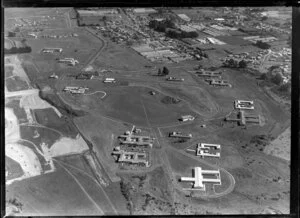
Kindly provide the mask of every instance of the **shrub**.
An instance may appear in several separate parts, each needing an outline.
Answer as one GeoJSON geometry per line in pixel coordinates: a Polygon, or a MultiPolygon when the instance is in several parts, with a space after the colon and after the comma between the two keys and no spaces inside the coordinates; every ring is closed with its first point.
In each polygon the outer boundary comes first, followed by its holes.
{"type": "Polygon", "coordinates": [[[283,79],[280,73],[276,73],[274,77],[271,78],[271,80],[274,84],[279,85],[281,85],[283,83],[283,79]]]}

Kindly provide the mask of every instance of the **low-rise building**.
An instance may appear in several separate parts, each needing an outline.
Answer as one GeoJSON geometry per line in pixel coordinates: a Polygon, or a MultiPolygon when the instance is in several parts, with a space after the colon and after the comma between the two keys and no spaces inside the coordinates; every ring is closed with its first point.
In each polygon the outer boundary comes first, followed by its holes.
{"type": "Polygon", "coordinates": [[[234,105],[236,109],[240,109],[253,110],[254,108],[254,102],[252,101],[239,100],[235,100],[234,103],[234,105]]]}
{"type": "Polygon", "coordinates": [[[171,132],[170,134],[169,132],[169,137],[184,138],[192,138],[192,134],[184,134],[180,132],[171,132]]]}
{"type": "Polygon", "coordinates": [[[120,143],[123,144],[129,145],[135,147],[135,146],[140,147],[151,147],[153,146],[154,138],[152,138],[148,136],[141,136],[125,133],[127,134],[121,135],[119,137],[120,143]]]}
{"type": "Polygon", "coordinates": [[[104,78],[106,79],[102,82],[107,83],[115,83],[116,82],[115,78],[104,78]]]}
{"type": "Polygon", "coordinates": [[[206,191],[206,188],[205,183],[212,183],[215,185],[221,185],[221,180],[220,171],[218,170],[202,170],[202,168],[200,167],[195,167],[194,170],[194,177],[181,177],[180,181],[185,182],[191,182],[193,183],[193,187],[189,189],[185,188],[184,190],[195,190],[206,191]],[[209,176],[209,178],[208,178],[204,176],[209,176]]]}
{"type": "Polygon", "coordinates": [[[190,19],[186,14],[177,14],[177,16],[181,18],[183,20],[187,22],[190,22],[191,21],[191,17],[190,19]]]}
{"type": "Polygon", "coordinates": [[[197,146],[196,155],[202,157],[220,157],[220,153],[221,145],[217,144],[198,143],[197,146]]]}
{"type": "Polygon", "coordinates": [[[182,118],[178,119],[184,122],[187,121],[192,121],[196,118],[194,116],[190,115],[184,115],[180,117],[182,118]]]}
{"type": "Polygon", "coordinates": [[[147,157],[147,154],[143,152],[138,152],[119,150],[121,149],[115,149],[115,151],[113,151],[112,155],[114,155],[118,156],[117,162],[122,163],[127,163],[132,164],[143,165],[147,167],[149,167],[150,166],[149,161],[147,157]]]}
{"type": "Polygon", "coordinates": [[[208,81],[210,85],[215,86],[223,86],[232,87],[231,83],[230,85],[229,82],[225,80],[211,79],[206,79],[207,83],[208,81]]]}
{"type": "Polygon", "coordinates": [[[169,77],[165,79],[168,81],[177,81],[180,82],[185,80],[183,78],[169,77]]]}
{"type": "Polygon", "coordinates": [[[64,50],[61,48],[45,48],[41,50],[43,51],[41,52],[46,53],[52,53],[56,52],[60,53],[64,50]]]}

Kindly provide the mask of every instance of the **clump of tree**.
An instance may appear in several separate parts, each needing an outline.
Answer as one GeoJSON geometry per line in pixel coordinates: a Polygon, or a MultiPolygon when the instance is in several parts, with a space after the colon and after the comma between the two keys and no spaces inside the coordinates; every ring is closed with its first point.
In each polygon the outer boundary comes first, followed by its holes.
{"type": "Polygon", "coordinates": [[[278,85],[278,86],[283,84],[283,78],[281,74],[282,73],[277,72],[274,76],[270,78],[270,81],[277,85],[278,85]]]}
{"type": "Polygon", "coordinates": [[[10,37],[15,37],[16,35],[16,33],[14,32],[8,31],[7,36],[10,37]]]}
{"type": "Polygon", "coordinates": [[[241,62],[240,60],[238,64],[239,68],[246,68],[247,66],[247,62],[245,60],[241,60],[241,62]]]}
{"type": "Polygon", "coordinates": [[[162,71],[159,67],[158,72],[158,76],[167,76],[169,73],[169,69],[167,67],[163,67],[163,69],[162,71]]]}
{"type": "Polygon", "coordinates": [[[199,36],[197,32],[196,31],[188,32],[184,31],[180,31],[176,29],[167,29],[166,34],[167,37],[179,39],[186,38],[197,38],[199,36]]]}
{"type": "Polygon", "coordinates": [[[270,141],[274,139],[271,135],[256,135],[252,137],[250,141],[251,144],[254,145],[255,148],[261,151],[263,151],[266,146],[270,143],[270,141]]]}
{"type": "Polygon", "coordinates": [[[181,31],[177,29],[175,24],[170,18],[161,21],[153,20],[152,19],[149,23],[149,27],[153,29],[158,32],[165,32],[167,37],[179,39],[184,38],[194,38],[198,37],[198,33],[195,31],[190,32],[182,31],[181,31]]]}
{"type": "Polygon", "coordinates": [[[258,78],[261,80],[267,80],[268,78],[266,73],[265,73],[261,74],[262,75],[258,78]]]}
{"type": "Polygon", "coordinates": [[[14,199],[9,199],[8,202],[9,204],[13,205],[18,208],[19,212],[20,210],[21,212],[23,205],[17,198],[12,198],[14,199]]]}
{"type": "Polygon", "coordinates": [[[224,67],[235,68],[246,68],[247,66],[247,62],[244,60],[238,61],[234,59],[228,59],[230,60],[226,60],[223,64],[224,67]]]}
{"type": "Polygon", "coordinates": [[[4,49],[4,54],[11,54],[26,53],[30,53],[32,50],[30,46],[26,46],[24,47],[13,47],[9,49],[5,48],[4,49]]]}
{"type": "Polygon", "coordinates": [[[254,45],[262,49],[270,49],[271,47],[272,46],[267,43],[263,42],[260,40],[259,40],[255,43],[254,44],[254,45]]]}
{"type": "Polygon", "coordinates": [[[155,20],[151,20],[149,23],[149,27],[155,30],[156,31],[161,32],[165,32],[167,28],[173,28],[174,30],[175,26],[175,23],[170,20],[171,19],[167,19],[165,20],[159,21],[155,20]]]}
{"type": "Polygon", "coordinates": [[[291,34],[288,38],[287,43],[289,46],[290,47],[292,47],[292,36],[291,34]]]}
{"type": "Polygon", "coordinates": [[[280,85],[281,86],[277,89],[281,92],[286,93],[290,93],[291,91],[291,82],[290,82],[280,85]]]}
{"type": "Polygon", "coordinates": [[[127,207],[130,212],[131,213],[132,213],[133,207],[132,203],[131,188],[131,184],[128,182],[123,181],[125,180],[121,180],[120,184],[121,192],[124,197],[127,201],[128,202],[127,207]]]}
{"type": "Polygon", "coordinates": [[[263,16],[261,19],[261,21],[265,21],[269,18],[267,16],[263,16]]]}

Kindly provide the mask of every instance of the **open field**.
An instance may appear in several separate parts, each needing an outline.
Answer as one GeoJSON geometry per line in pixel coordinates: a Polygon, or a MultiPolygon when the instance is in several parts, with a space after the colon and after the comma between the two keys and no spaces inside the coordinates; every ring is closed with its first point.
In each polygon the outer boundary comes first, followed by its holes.
{"type": "Polygon", "coordinates": [[[72,137],[72,138],[76,137],[78,133],[76,129],[72,123],[66,123],[64,119],[59,117],[53,109],[54,108],[47,108],[43,109],[37,109],[33,110],[37,121],[40,124],[47,127],[52,128],[61,132],[66,136],[72,137]]]}
{"type": "Polygon", "coordinates": [[[34,156],[36,158],[32,158],[32,161],[34,161],[34,165],[32,162],[31,165],[35,166],[40,166],[40,171],[39,175],[43,173],[48,170],[50,170],[50,166],[49,165],[46,161],[44,157],[41,153],[41,148],[39,144],[34,144],[30,141],[28,141],[25,139],[20,139],[20,141],[18,142],[22,150],[23,148],[26,152],[26,150],[30,150],[30,154],[31,152],[33,157],[34,156]]]}
{"type": "Polygon", "coordinates": [[[62,14],[71,9],[67,8],[26,8],[24,11],[24,8],[7,8],[5,11],[5,17],[9,18],[22,17],[40,16],[44,16],[46,15],[48,16],[62,14]]]}
{"type": "Polygon", "coordinates": [[[18,16],[14,18],[6,18],[5,21],[5,25],[6,29],[14,30],[16,27],[23,31],[31,30],[33,28],[31,27],[38,28],[46,29],[61,28],[67,28],[68,26],[68,22],[63,14],[53,13],[55,14],[47,15],[49,16],[43,15],[38,15],[34,16],[30,15],[28,17],[28,14],[24,16],[18,16]]]}
{"type": "Polygon", "coordinates": [[[5,78],[13,76],[13,70],[14,70],[13,66],[5,66],[5,78]]]}
{"type": "Polygon", "coordinates": [[[6,179],[9,180],[21,177],[24,173],[19,163],[7,156],[5,156],[5,166],[7,174],[6,179]]]}
{"type": "Polygon", "coordinates": [[[52,130],[46,127],[30,126],[31,125],[25,126],[27,125],[22,125],[21,127],[20,125],[20,130],[22,139],[25,139],[30,141],[37,145],[40,149],[41,149],[39,145],[44,142],[45,143],[47,144],[49,148],[54,144],[54,142],[58,140],[61,136],[59,133],[54,130],[52,130]],[[36,133],[37,131],[38,135],[36,133]]]}
{"type": "Polygon", "coordinates": [[[287,129],[266,147],[264,151],[267,155],[268,154],[284,159],[289,161],[290,159],[290,151],[291,147],[290,134],[290,128],[287,129]]]}
{"type": "Polygon", "coordinates": [[[102,89],[107,93],[107,97],[102,100],[92,95],[72,96],[69,94],[63,94],[64,98],[67,98],[68,95],[72,97],[66,100],[84,109],[82,105],[86,106],[91,110],[100,112],[105,115],[118,119],[122,120],[126,122],[135,123],[138,125],[146,126],[147,122],[145,113],[145,109],[150,123],[156,125],[166,123],[175,122],[179,119],[182,114],[186,114],[192,113],[188,107],[182,103],[177,104],[173,105],[166,105],[162,103],[157,99],[150,95],[149,93],[152,89],[141,87],[117,87],[107,89],[102,89]]]}
{"type": "Polygon", "coordinates": [[[96,38],[89,33],[84,30],[75,29],[65,29],[60,31],[61,34],[77,33],[79,37],[72,37],[67,39],[49,39],[45,38],[33,39],[27,39],[27,43],[32,47],[32,51],[30,55],[26,54],[22,55],[21,56],[25,65],[30,65],[32,61],[36,67],[38,71],[36,75],[37,79],[41,80],[47,78],[54,72],[59,76],[65,71],[73,72],[84,66],[84,65],[91,55],[95,54],[101,46],[101,42],[96,38]],[[57,58],[66,58],[73,58],[79,61],[79,65],[76,66],[76,68],[69,66],[63,63],[58,63],[57,58]],[[63,50],[61,54],[51,54],[43,53],[40,51],[44,48],[50,48],[48,47],[62,48],[63,50]]]}
{"type": "Polygon", "coordinates": [[[25,110],[21,107],[20,106],[20,100],[18,99],[14,99],[9,101],[5,104],[6,107],[11,108],[13,109],[14,113],[18,119],[19,124],[20,123],[24,123],[28,122],[27,116],[25,110]]]}
{"type": "MultiPolygon", "coordinates": [[[[23,208],[22,215],[36,215],[36,216],[45,214],[50,215],[99,215],[103,214],[101,208],[103,207],[98,205],[102,198],[97,198],[97,203],[93,203],[95,196],[91,197],[92,193],[96,194],[98,193],[93,184],[92,178],[80,176],[80,180],[73,176],[74,172],[69,169],[63,169],[58,164],[56,172],[47,174],[42,176],[28,179],[21,182],[17,182],[7,187],[6,195],[8,199],[16,197],[23,203],[23,208]],[[87,190],[87,186],[94,187],[93,191],[87,190]]],[[[102,201],[104,205],[106,201],[102,201]]]]}
{"type": "Polygon", "coordinates": [[[202,167],[202,169],[209,170],[213,170],[213,168],[203,163],[200,163],[196,160],[189,158],[188,158],[182,154],[173,152],[171,150],[167,150],[167,155],[171,166],[174,173],[180,174],[183,176],[191,176],[192,174],[192,169],[195,167],[202,167]]]}
{"type": "Polygon", "coordinates": [[[108,42],[107,46],[95,61],[94,65],[97,67],[118,69],[123,71],[127,71],[131,70],[133,71],[137,71],[141,69],[146,65],[151,65],[151,62],[131,49],[122,47],[111,42],[108,42]]]}
{"type": "Polygon", "coordinates": [[[5,39],[4,44],[4,48],[6,49],[10,49],[15,46],[15,45],[14,41],[7,39],[5,39]]]}
{"type": "Polygon", "coordinates": [[[233,45],[249,45],[252,43],[250,42],[245,40],[239,37],[229,36],[217,36],[216,38],[228,44],[233,45]]]}
{"type": "Polygon", "coordinates": [[[9,78],[5,80],[5,84],[7,88],[8,91],[12,92],[16,91],[27,90],[29,87],[27,83],[19,77],[18,76],[14,76],[16,77],[9,78]]]}

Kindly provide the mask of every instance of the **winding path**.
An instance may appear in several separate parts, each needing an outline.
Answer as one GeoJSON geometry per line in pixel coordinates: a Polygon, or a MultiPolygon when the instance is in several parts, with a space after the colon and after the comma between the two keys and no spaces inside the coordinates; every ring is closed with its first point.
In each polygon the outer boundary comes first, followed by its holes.
{"type": "Polygon", "coordinates": [[[97,93],[103,93],[104,95],[100,98],[103,99],[107,94],[107,93],[103,91],[95,91],[95,92],[87,94],[83,94],[87,96],[89,95],[93,95],[97,93]]]}

